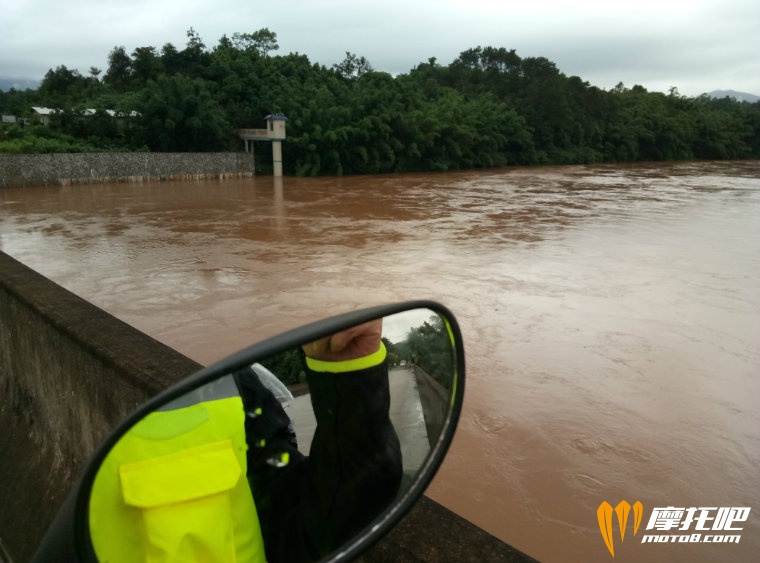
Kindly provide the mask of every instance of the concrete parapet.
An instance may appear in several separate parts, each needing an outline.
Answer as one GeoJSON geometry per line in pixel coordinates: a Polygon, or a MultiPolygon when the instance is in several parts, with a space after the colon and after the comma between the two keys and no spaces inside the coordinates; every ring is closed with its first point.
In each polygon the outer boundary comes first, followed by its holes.
{"type": "Polygon", "coordinates": [[[536,560],[496,538],[427,497],[422,497],[396,527],[395,527],[377,544],[360,556],[357,563],[412,563],[435,562],[478,563],[538,563],[536,560]]]}
{"type": "Polygon", "coordinates": [[[0,429],[0,538],[15,561],[24,561],[30,557],[80,470],[96,446],[118,422],[147,398],[196,370],[199,365],[52,282],[0,251],[0,429]]]}

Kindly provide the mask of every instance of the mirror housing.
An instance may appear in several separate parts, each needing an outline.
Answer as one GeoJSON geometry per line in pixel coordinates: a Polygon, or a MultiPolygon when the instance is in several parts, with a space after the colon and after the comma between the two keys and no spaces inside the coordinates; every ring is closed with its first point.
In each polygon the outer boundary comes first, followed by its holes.
{"type": "MultiPolygon", "coordinates": [[[[149,400],[132,414],[102,443],[85,469],[80,480],[64,504],[35,556],[34,561],[98,561],[93,545],[90,522],[92,489],[99,473],[109,455],[125,437],[154,413],[176,406],[201,389],[233,374],[252,369],[261,378],[261,374],[255,364],[365,323],[417,310],[436,315],[441,319],[450,345],[450,385],[442,390],[440,400],[434,400],[431,406],[424,406],[428,448],[414,464],[414,470],[389,504],[371,517],[362,529],[314,560],[341,561],[353,559],[387,533],[408,511],[422,494],[440,466],[452,440],[460,414],[464,390],[464,352],[461,333],[454,317],[445,307],[433,301],[412,301],[397,304],[374,307],[341,315],[309,324],[251,346],[203,369],[149,400]]],[[[394,358],[397,366],[406,367],[407,360],[394,358]]]]}

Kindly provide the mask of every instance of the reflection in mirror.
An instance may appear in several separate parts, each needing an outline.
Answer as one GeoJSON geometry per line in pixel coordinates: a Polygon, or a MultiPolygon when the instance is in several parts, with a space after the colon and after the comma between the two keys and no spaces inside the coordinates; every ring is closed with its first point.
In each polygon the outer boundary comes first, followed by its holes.
{"type": "Polygon", "coordinates": [[[353,539],[414,483],[446,425],[456,384],[456,360],[448,323],[432,309],[414,309],[362,324],[271,356],[251,359],[250,365],[229,372],[171,401],[143,418],[116,442],[97,471],[89,497],[89,532],[96,557],[103,561],[165,560],[252,561],[317,561],[353,539]]]}

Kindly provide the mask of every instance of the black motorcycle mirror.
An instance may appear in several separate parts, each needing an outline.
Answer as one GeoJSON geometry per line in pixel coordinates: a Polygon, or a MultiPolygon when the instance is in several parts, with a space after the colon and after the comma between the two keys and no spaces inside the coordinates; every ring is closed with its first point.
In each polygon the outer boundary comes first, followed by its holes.
{"type": "Polygon", "coordinates": [[[235,561],[350,561],[388,532],[420,497],[441,464],[455,432],[464,393],[464,354],[461,334],[453,314],[437,302],[419,301],[360,310],[310,324],[254,345],[200,371],[147,402],[118,427],[100,446],[42,542],[33,561],[235,561]]]}

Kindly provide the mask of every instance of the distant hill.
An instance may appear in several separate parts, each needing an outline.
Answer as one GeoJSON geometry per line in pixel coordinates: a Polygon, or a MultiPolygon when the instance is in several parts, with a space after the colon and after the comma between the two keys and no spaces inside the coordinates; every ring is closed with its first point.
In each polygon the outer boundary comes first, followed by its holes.
{"type": "Polygon", "coordinates": [[[0,90],[8,92],[12,89],[18,90],[35,89],[39,88],[40,84],[39,80],[24,79],[7,77],[0,77],[0,90]]]}
{"type": "Polygon", "coordinates": [[[760,98],[760,96],[748,93],[731,90],[717,90],[709,92],[707,95],[710,97],[721,99],[727,97],[734,98],[738,101],[745,101],[751,103],[757,102],[760,98]]]}

